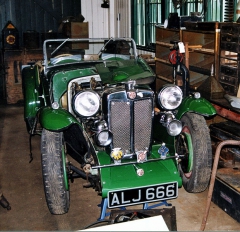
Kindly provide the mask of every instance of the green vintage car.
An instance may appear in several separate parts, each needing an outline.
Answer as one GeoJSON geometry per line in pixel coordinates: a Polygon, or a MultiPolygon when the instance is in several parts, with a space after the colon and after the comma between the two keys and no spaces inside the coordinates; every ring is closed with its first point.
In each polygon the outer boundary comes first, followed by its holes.
{"type": "MultiPolygon", "coordinates": [[[[165,202],[169,199],[177,198],[179,189],[183,185],[187,192],[200,192],[205,190],[209,182],[212,162],[212,153],[209,132],[205,117],[214,115],[216,111],[208,101],[202,98],[198,92],[191,93],[188,89],[172,84],[165,85],[159,90],[152,89],[155,78],[155,74],[143,58],[137,55],[136,44],[132,38],[88,39],[67,39],[45,40],[43,47],[44,61],[33,64],[24,65],[22,69],[23,87],[25,107],[24,112],[24,118],[30,138],[36,134],[41,134],[41,145],[43,181],[47,205],[52,214],[63,214],[68,212],[70,204],[69,192],[70,184],[69,178],[81,177],[88,180],[88,187],[95,189],[102,198],[102,211],[105,212],[106,208],[113,208],[139,204],[146,205],[150,202],[165,202]],[[80,164],[76,165],[69,161],[69,157],[80,164]]],[[[179,76],[188,70],[180,68],[179,76]]]]}

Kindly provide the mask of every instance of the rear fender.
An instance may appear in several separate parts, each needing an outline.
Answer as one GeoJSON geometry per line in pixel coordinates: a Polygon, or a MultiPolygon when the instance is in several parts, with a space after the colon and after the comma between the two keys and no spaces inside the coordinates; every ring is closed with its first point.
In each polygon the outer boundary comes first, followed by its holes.
{"type": "Polygon", "coordinates": [[[49,107],[45,107],[40,110],[39,116],[39,120],[42,127],[48,130],[53,131],[61,131],[69,127],[70,125],[75,124],[75,123],[80,125],[81,126],[75,117],[66,110],[64,109],[53,109],[49,107]]]}
{"type": "Polygon", "coordinates": [[[38,66],[29,66],[31,65],[23,67],[22,72],[22,85],[24,100],[24,120],[25,120],[28,132],[33,129],[36,116],[41,104],[39,98],[40,83],[38,66]]]}
{"type": "Polygon", "coordinates": [[[203,98],[196,99],[191,96],[185,98],[180,106],[176,115],[176,118],[179,119],[187,112],[191,112],[199,114],[205,116],[212,116],[216,114],[216,111],[212,104],[210,102],[203,98]]]}

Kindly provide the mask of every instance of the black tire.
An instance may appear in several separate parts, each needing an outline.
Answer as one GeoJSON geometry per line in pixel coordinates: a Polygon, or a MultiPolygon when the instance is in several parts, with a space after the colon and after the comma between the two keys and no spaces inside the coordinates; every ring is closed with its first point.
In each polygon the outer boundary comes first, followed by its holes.
{"type": "Polygon", "coordinates": [[[209,129],[203,116],[192,113],[186,113],[181,120],[183,124],[183,128],[181,134],[177,137],[176,144],[176,150],[179,155],[184,155],[179,164],[179,168],[181,176],[183,181],[183,185],[186,191],[191,193],[195,193],[204,191],[208,186],[211,174],[212,162],[212,153],[211,140],[209,132],[209,129]]]}
{"type": "Polygon", "coordinates": [[[66,171],[65,156],[65,152],[63,138],[63,133],[52,132],[47,130],[43,129],[41,140],[42,165],[43,182],[46,200],[49,210],[52,214],[56,214],[58,215],[63,214],[68,212],[69,206],[70,204],[68,183],[66,171]]]}

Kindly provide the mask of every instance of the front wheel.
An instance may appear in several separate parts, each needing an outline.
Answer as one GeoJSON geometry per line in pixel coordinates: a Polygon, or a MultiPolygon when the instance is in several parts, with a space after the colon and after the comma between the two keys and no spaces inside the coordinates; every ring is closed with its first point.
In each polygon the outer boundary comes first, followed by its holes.
{"type": "Polygon", "coordinates": [[[177,137],[176,144],[176,150],[179,155],[183,155],[179,164],[179,169],[182,177],[184,189],[188,192],[195,193],[204,191],[207,187],[209,183],[211,173],[212,161],[212,150],[209,129],[203,116],[192,113],[186,113],[181,120],[183,124],[183,128],[181,134],[177,137]]]}
{"type": "Polygon", "coordinates": [[[44,187],[46,200],[49,210],[53,214],[63,214],[68,212],[69,206],[69,190],[67,174],[66,169],[65,152],[65,148],[63,138],[63,133],[53,132],[43,129],[41,140],[42,165],[42,170],[44,187]]]}

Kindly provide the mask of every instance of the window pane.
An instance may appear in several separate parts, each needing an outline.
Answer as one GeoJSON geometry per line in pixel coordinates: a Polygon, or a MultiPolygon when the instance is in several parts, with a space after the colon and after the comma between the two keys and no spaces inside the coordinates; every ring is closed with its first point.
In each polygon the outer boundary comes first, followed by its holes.
{"type": "Polygon", "coordinates": [[[178,13],[179,16],[190,16],[196,12],[200,15],[207,21],[221,21],[223,17],[224,8],[226,3],[235,1],[233,0],[227,0],[229,1],[221,0],[206,0],[208,8],[207,12],[203,12],[203,1],[197,0],[183,0],[181,5],[178,4],[175,8],[172,0],[132,0],[134,3],[133,7],[135,12],[133,25],[134,37],[137,45],[149,47],[151,43],[155,43],[155,27],[157,23],[163,25],[165,19],[167,19],[170,13],[178,13]]]}
{"type": "Polygon", "coordinates": [[[154,42],[155,42],[155,28],[156,24],[161,24],[162,13],[161,8],[161,0],[151,0],[149,6],[150,17],[149,24],[149,31],[150,35],[149,36],[149,40],[147,42],[148,46],[149,45],[154,42]]]}
{"type": "Polygon", "coordinates": [[[135,40],[138,45],[144,45],[145,43],[145,9],[145,0],[138,0],[134,3],[137,4],[133,7],[135,8],[135,12],[137,15],[137,17],[134,17],[136,21],[137,22],[133,24],[137,27],[134,29],[136,33],[134,33],[136,36],[135,40]]]}

